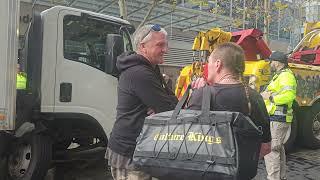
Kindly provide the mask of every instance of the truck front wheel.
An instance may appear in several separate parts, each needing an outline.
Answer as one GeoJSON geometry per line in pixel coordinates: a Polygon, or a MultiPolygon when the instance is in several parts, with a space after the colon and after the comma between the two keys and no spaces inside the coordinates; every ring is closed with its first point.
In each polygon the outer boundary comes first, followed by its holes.
{"type": "Polygon", "coordinates": [[[12,146],[12,151],[8,158],[8,176],[10,180],[33,180],[44,179],[44,178],[49,167],[52,156],[52,146],[50,138],[46,136],[39,134],[30,134],[20,138],[12,146]]]}
{"type": "Polygon", "coordinates": [[[320,147],[320,102],[318,102],[315,104],[305,112],[305,119],[302,119],[301,123],[301,127],[302,139],[301,143],[306,147],[312,149],[319,149],[320,147]]]}

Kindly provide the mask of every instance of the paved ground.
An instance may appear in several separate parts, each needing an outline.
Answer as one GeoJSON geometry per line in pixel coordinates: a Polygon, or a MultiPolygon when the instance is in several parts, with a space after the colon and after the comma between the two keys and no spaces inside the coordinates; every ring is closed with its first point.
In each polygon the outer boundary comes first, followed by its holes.
{"type": "MultiPolygon", "coordinates": [[[[287,157],[288,161],[287,163],[288,169],[288,174],[287,179],[290,180],[320,180],[320,150],[300,150],[296,152],[291,154],[287,157]]],[[[266,178],[266,173],[265,166],[263,161],[260,161],[258,170],[258,174],[254,180],[265,180],[266,178]]]]}
{"type": "MultiPolygon", "coordinates": [[[[288,156],[288,180],[320,180],[320,150],[310,150],[300,149],[293,153],[288,156]]],[[[103,161],[97,161],[89,164],[80,162],[78,162],[74,165],[70,164],[60,168],[56,169],[56,180],[63,180],[63,176],[65,180],[113,180],[109,172],[108,174],[103,161]]],[[[259,165],[258,174],[253,180],[266,180],[266,172],[264,162],[260,161],[259,165]]],[[[47,178],[48,180],[53,178],[47,178]]],[[[55,170],[50,170],[53,172],[55,170]]]]}

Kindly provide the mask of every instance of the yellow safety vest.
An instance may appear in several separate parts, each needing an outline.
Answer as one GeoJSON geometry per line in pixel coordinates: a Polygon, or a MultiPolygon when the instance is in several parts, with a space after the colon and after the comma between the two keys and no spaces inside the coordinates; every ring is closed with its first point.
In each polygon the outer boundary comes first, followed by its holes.
{"type": "Polygon", "coordinates": [[[27,81],[25,73],[19,73],[17,74],[16,89],[21,90],[25,90],[26,88],[26,81],[27,81]]]}
{"type": "Polygon", "coordinates": [[[273,77],[270,83],[267,87],[267,91],[271,92],[271,97],[265,101],[266,106],[271,119],[276,118],[280,121],[291,123],[293,118],[293,113],[292,104],[296,97],[296,88],[297,86],[295,77],[292,71],[288,68],[287,68],[283,70],[282,70],[273,77]],[[282,119],[284,120],[279,120],[282,119]]]}

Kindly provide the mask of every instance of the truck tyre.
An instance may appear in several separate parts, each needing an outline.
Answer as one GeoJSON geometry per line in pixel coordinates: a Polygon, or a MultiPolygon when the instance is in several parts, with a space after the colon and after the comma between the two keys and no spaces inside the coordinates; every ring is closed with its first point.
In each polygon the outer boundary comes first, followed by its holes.
{"type": "Polygon", "coordinates": [[[312,149],[319,149],[320,147],[320,102],[318,102],[315,104],[304,113],[305,118],[301,120],[300,125],[301,123],[301,135],[302,139],[301,144],[306,147],[312,149]]]}
{"type": "Polygon", "coordinates": [[[298,127],[297,117],[296,119],[295,116],[294,116],[293,120],[287,134],[286,135],[284,142],[285,142],[284,145],[286,153],[289,153],[293,151],[294,150],[294,146],[297,135],[298,127]]]}
{"type": "Polygon", "coordinates": [[[52,158],[52,146],[50,138],[44,135],[40,134],[30,134],[18,139],[16,143],[13,144],[12,148],[12,152],[8,158],[8,180],[39,180],[44,178],[50,165],[50,162],[52,158]]]}

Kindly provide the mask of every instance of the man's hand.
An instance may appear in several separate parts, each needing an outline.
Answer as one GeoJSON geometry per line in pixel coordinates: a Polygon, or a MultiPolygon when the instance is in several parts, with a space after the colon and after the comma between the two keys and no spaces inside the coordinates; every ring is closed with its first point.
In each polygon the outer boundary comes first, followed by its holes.
{"type": "Polygon", "coordinates": [[[148,116],[156,114],[155,113],[155,111],[153,109],[149,108],[147,110],[147,114],[148,116]]]}
{"type": "Polygon", "coordinates": [[[265,101],[266,100],[269,99],[270,95],[271,97],[271,92],[267,91],[265,91],[261,93],[261,95],[265,101]]]}
{"type": "Polygon", "coordinates": [[[259,158],[262,159],[263,159],[263,157],[271,152],[271,142],[267,142],[269,143],[261,143],[260,152],[259,158]]]}
{"type": "Polygon", "coordinates": [[[193,89],[198,89],[205,86],[207,83],[204,78],[199,78],[197,79],[191,83],[192,90],[193,89]]]}

